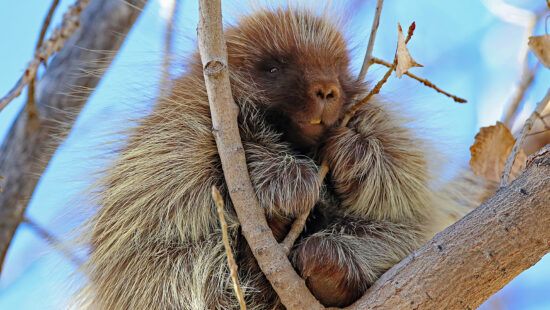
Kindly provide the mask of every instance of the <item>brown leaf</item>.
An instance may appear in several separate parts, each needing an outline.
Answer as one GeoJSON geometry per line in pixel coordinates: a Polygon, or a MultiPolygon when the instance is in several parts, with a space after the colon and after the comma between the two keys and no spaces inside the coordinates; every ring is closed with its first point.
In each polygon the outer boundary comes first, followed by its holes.
{"type": "Polygon", "coordinates": [[[533,36],[529,37],[528,45],[531,50],[539,60],[542,64],[548,68],[550,68],[550,35],[546,34],[546,35],[537,36],[533,36]]]}
{"type": "Polygon", "coordinates": [[[398,41],[396,54],[397,60],[396,77],[401,78],[403,74],[407,72],[410,68],[415,67],[423,67],[422,65],[417,63],[411,56],[408,50],[402,30],[401,26],[398,23],[398,41]]]}
{"type": "MultiPolygon", "coordinates": [[[[497,122],[495,126],[482,127],[479,132],[475,137],[474,143],[470,148],[471,156],[470,165],[473,172],[478,176],[488,181],[497,183],[500,182],[502,172],[505,166],[506,162],[515,142],[515,139],[508,128],[502,122],[497,122]]],[[[524,168],[527,156],[521,149],[514,164],[509,178],[512,180],[518,176],[524,168]]]]}

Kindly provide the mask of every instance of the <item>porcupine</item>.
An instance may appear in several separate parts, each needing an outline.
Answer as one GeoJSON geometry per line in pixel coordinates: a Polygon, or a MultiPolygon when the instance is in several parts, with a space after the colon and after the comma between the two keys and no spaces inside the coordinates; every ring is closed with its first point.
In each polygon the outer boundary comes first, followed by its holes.
{"type": "MultiPolygon", "coordinates": [[[[357,299],[381,274],[429,239],[437,229],[451,222],[469,208],[470,201],[447,190],[435,190],[431,185],[435,178],[425,140],[406,125],[404,120],[383,102],[372,100],[359,110],[344,129],[337,126],[347,110],[369,87],[351,74],[349,52],[339,24],[329,16],[322,16],[307,9],[278,8],[259,10],[225,29],[232,92],[239,109],[239,127],[252,183],[276,239],[281,242],[296,216],[315,204],[305,229],[290,254],[291,261],[314,295],[326,306],[345,306],[357,299]],[[322,158],[328,161],[330,171],[324,183],[318,184],[317,172],[322,158]]],[[[83,269],[88,281],[78,294],[77,303],[80,308],[107,309],[238,309],[229,275],[215,206],[211,197],[211,186],[218,186],[224,198],[232,245],[239,267],[239,277],[249,309],[282,308],[273,290],[259,269],[241,232],[225,183],[215,142],[199,53],[194,51],[186,65],[186,72],[175,80],[170,91],[159,98],[151,113],[128,131],[125,143],[106,171],[96,191],[97,211],[88,224],[86,232],[90,243],[90,256],[83,269]]]]}

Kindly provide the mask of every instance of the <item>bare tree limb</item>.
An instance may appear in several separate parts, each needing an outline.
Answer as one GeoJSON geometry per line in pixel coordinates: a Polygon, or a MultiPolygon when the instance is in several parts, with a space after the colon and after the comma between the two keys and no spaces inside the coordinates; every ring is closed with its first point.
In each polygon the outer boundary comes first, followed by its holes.
{"type": "Polygon", "coordinates": [[[379,24],[383,2],[383,0],[377,0],[377,3],[373,20],[373,25],[372,23],[371,31],[363,64],[358,77],[359,80],[362,81],[365,79],[368,69],[372,63],[371,61],[372,57],[373,48],[376,35],[379,24]]]}
{"type": "Polygon", "coordinates": [[[245,310],[247,309],[246,305],[240,285],[238,279],[238,267],[233,255],[230,244],[229,240],[227,223],[225,219],[224,210],[224,206],[223,199],[217,188],[214,185],[212,188],[212,196],[217,206],[218,214],[223,237],[223,241],[226,252],[226,255],[228,259],[228,264],[234,288],[241,310],[245,310]]]}
{"type": "Polygon", "coordinates": [[[503,172],[500,187],[508,185],[508,179],[514,163],[517,156],[521,148],[524,139],[531,129],[533,125],[536,120],[541,114],[546,106],[550,101],[550,89],[548,89],[547,93],[543,99],[538,103],[535,110],[525,122],[518,136],[510,154],[507,161],[503,172]]]}
{"type": "MultiPolygon", "coordinates": [[[[34,80],[39,66],[43,61],[47,61],[53,54],[61,49],[68,38],[79,26],[79,21],[81,12],[88,4],[90,0],[77,0],[74,5],[70,6],[65,14],[64,14],[61,26],[55,29],[49,39],[38,47],[35,52],[34,57],[28,64],[22,76],[17,82],[15,86],[11,89],[5,97],[0,98],[0,111],[12,100],[21,94],[24,87],[30,82],[34,80]]],[[[52,8],[55,9],[55,6],[49,9],[53,13],[52,8]]],[[[47,17],[45,23],[49,23],[49,22],[47,17]]]]}
{"type": "MultiPolygon", "coordinates": [[[[45,35],[50,24],[52,18],[59,3],[59,0],[53,0],[53,1],[43,22],[37,42],[35,49],[35,53],[39,50],[42,45],[44,41],[45,35]]],[[[30,81],[27,90],[27,105],[34,105],[36,74],[30,81]]]]}
{"type": "Polygon", "coordinates": [[[167,18],[165,26],[164,43],[164,52],[163,59],[161,80],[160,87],[160,92],[165,92],[169,90],[171,81],[170,70],[171,65],[173,58],[174,52],[173,48],[174,30],[176,19],[179,9],[180,0],[172,0],[168,20],[167,18]]]}
{"type": "MultiPolygon", "coordinates": [[[[523,100],[527,91],[532,84],[537,71],[540,67],[540,63],[538,63],[532,68],[529,67],[529,49],[526,48],[527,44],[520,45],[524,47],[520,49],[521,67],[521,75],[510,101],[507,105],[506,110],[502,118],[502,122],[509,128],[512,129],[518,113],[520,104],[523,100]]],[[[525,28],[524,41],[527,42],[529,37],[533,35],[536,25],[546,14],[549,8],[543,7],[534,12],[530,12],[524,15],[528,18],[524,19],[526,23],[525,28]]],[[[513,13],[522,12],[523,10],[516,11],[517,8],[512,7],[508,4],[501,3],[503,4],[492,4],[495,5],[503,5],[513,10],[503,14],[513,17],[513,13]]]]}
{"type": "Polygon", "coordinates": [[[536,64],[533,69],[530,69],[527,63],[527,58],[523,67],[522,72],[519,83],[516,87],[515,92],[506,108],[505,114],[503,118],[503,122],[508,128],[512,128],[518,112],[520,104],[523,100],[527,91],[533,83],[536,72],[540,66],[540,62],[536,64]]]}
{"type": "Polygon", "coordinates": [[[25,217],[23,222],[29,226],[32,230],[42,238],[55,249],[62,253],[63,255],[77,267],[81,266],[84,263],[81,259],[74,255],[71,250],[67,248],[67,245],[63,243],[46,229],[31,219],[27,217],[25,217]]]}
{"type": "Polygon", "coordinates": [[[198,39],[206,87],[209,99],[213,128],[213,132],[222,164],[224,175],[232,201],[242,228],[242,232],[248,243],[261,269],[278,295],[282,303],[288,309],[320,309],[324,308],[309,291],[304,281],[295,271],[284,252],[275,239],[267,223],[263,210],[260,206],[250,180],[237,122],[238,108],[233,99],[230,87],[226,45],[223,35],[221,7],[220,0],[199,0],[199,11],[198,39]]]}
{"type": "Polygon", "coordinates": [[[56,149],[66,136],[76,116],[97,84],[123,42],[126,35],[141,12],[147,0],[92,0],[81,16],[79,29],[73,34],[54,58],[37,85],[36,113],[30,113],[27,107],[21,110],[0,147],[0,173],[4,178],[4,191],[0,196],[0,265],[2,264],[13,236],[24,215],[25,209],[39,178],[56,149]],[[82,71],[97,71],[93,76],[83,74],[82,71]],[[71,89],[83,89],[87,90],[75,94],[71,89]],[[108,51],[107,58],[105,53],[97,51],[108,51]]]}
{"type": "Polygon", "coordinates": [[[550,161],[550,144],[529,159],[527,170],[507,187],[503,188],[479,207],[454,224],[438,234],[424,246],[410,255],[387,272],[372,286],[361,299],[347,309],[474,309],[523,271],[535,264],[550,250],[550,161]]]}
{"type": "MultiPolygon", "coordinates": [[[[452,98],[455,102],[461,103],[465,103],[468,101],[464,99],[451,94],[443,90],[428,80],[424,78],[419,77],[407,71],[407,72],[403,73],[408,76],[413,79],[414,79],[428,87],[432,88],[438,92],[448,97],[452,98]]],[[[372,63],[380,64],[389,68],[393,65],[381,59],[374,57],[372,57],[372,63]]]]}

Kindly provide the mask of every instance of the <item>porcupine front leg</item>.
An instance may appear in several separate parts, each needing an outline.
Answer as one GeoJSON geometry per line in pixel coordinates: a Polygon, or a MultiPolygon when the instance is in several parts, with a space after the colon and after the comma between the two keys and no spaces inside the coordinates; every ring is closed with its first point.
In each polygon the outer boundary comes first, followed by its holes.
{"type": "Polygon", "coordinates": [[[320,186],[317,175],[318,171],[317,165],[309,158],[292,154],[289,150],[282,149],[272,145],[262,145],[258,143],[244,141],[244,145],[251,181],[255,190],[261,206],[266,210],[267,218],[280,217],[289,219],[298,215],[307,210],[316,203],[319,197],[320,186]]]}
{"type": "Polygon", "coordinates": [[[316,298],[320,300],[325,306],[340,307],[348,306],[360,297],[383,273],[405,257],[420,245],[423,239],[421,230],[413,224],[407,223],[394,223],[386,221],[374,221],[351,217],[338,217],[332,225],[302,240],[291,253],[291,261],[305,280],[307,285],[316,298]]]}
{"type": "Polygon", "coordinates": [[[329,227],[303,239],[291,253],[292,261],[315,296],[326,306],[346,306],[354,301],[388,269],[426,241],[425,222],[431,207],[432,194],[427,186],[426,158],[420,146],[404,127],[388,121],[391,117],[380,105],[370,104],[358,111],[347,127],[332,129],[321,150],[321,156],[329,163],[329,183],[339,200],[331,208],[333,215],[329,227]]]}

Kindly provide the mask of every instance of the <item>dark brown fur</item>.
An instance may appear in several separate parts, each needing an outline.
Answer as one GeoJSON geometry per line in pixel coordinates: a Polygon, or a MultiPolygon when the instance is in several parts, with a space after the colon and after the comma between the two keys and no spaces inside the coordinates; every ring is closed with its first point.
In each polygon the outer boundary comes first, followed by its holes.
{"type": "MultiPolygon", "coordinates": [[[[257,12],[226,30],[233,95],[240,108],[239,123],[252,183],[276,238],[283,239],[293,218],[314,204],[315,208],[306,228],[290,255],[293,264],[317,298],[327,306],[345,306],[357,299],[381,274],[427,240],[434,231],[449,223],[463,212],[450,192],[433,190],[430,186],[435,177],[430,173],[429,158],[423,141],[412,133],[397,116],[380,103],[372,101],[359,111],[347,128],[335,129],[356,95],[365,94],[365,85],[355,79],[349,70],[349,54],[339,28],[327,17],[320,17],[306,10],[276,9],[257,12]],[[317,180],[318,163],[325,157],[330,165],[330,173],[322,188],[317,180]],[[311,120],[320,120],[320,124],[311,124],[311,120]]],[[[170,95],[159,99],[154,111],[129,132],[126,145],[106,172],[98,188],[96,200],[98,211],[88,226],[92,252],[84,270],[89,280],[78,296],[77,307],[98,309],[237,309],[225,257],[215,208],[210,196],[210,187],[216,184],[224,196],[230,232],[239,266],[239,275],[249,309],[272,309],[277,303],[277,297],[263,276],[241,234],[225,184],[211,129],[211,121],[200,59],[195,54],[187,65],[187,73],[176,81],[170,95]]]]}

